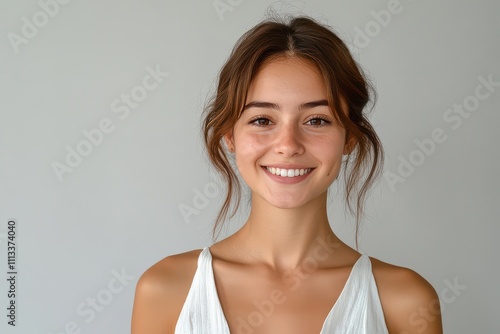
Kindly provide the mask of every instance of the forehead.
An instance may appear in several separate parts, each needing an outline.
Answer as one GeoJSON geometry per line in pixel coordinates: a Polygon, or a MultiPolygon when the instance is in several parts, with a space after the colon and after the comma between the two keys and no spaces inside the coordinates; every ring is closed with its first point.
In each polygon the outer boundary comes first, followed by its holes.
{"type": "Polygon", "coordinates": [[[267,60],[262,64],[252,80],[249,87],[248,96],[251,96],[255,94],[274,95],[277,93],[295,90],[295,93],[303,93],[321,95],[324,99],[326,96],[326,87],[323,77],[315,64],[310,61],[297,57],[281,56],[271,58],[267,60]]]}

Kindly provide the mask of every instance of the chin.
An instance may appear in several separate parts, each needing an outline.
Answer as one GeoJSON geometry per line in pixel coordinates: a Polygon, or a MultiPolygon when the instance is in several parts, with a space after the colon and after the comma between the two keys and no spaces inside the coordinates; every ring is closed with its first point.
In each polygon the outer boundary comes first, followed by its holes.
{"type": "Polygon", "coordinates": [[[271,201],[267,201],[270,205],[276,208],[283,209],[291,209],[298,208],[303,206],[308,202],[303,199],[294,199],[288,198],[290,199],[284,199],[278,200],[274,199],[271,201]]]}

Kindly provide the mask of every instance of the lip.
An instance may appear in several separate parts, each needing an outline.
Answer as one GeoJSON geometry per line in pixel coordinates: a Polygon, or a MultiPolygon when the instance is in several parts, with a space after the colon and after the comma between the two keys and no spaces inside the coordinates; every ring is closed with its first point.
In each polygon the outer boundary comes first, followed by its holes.
{"type": "Polygon", "coordinates": [[[314,169],[314,167],[306,166],[307,165],[293,164],[274,164],[270,165],[262,165],[262,167],[270,167],[288,169],[314,169]]]}
{"type": "Polygon", "coordinates": [[[273,180],[279,183],[284,184],[295,184],[301,182],[307,178],[314,172],[315,168],[300,166],[302,165],[291,165],[293,164],[287,165],[280,164],[278,165],[274,165],[262,166],[262,168],[266,174],[267,175],[273,180]],[[276,175],[273,174],[269,171],[268,171],[266,167],[271,167],[289,169],[306,169],[310,168],[311,170],[309,173],[302,175],[294,177],[283,177],[276,175]]]}

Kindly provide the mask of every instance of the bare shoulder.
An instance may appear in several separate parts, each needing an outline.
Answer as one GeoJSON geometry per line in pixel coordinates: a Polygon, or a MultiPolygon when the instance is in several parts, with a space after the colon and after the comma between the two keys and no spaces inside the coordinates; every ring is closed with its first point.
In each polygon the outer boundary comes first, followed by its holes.
{"type": "Polygon", "coordinates": [[[410,269],[390,264],[374,258],[370,258],[373,272],[380,298],[387,326],[390,333],[403,333],[410,334],[414,333],[435,334],[443,334],[439,297],[435,290],[429,282],[416,272],[410,269]]]}
{"type": "Polygon", "coordinates": [[[136,334],[148,333],[151,334],[163,334],[174,333],[177,320],[185,301],[197,268],[197,260],[201,251],[200,249],[169,256],[161,260],[145,271],[139,279],[136,286],[132,316],[131,333],[136,334]]]}

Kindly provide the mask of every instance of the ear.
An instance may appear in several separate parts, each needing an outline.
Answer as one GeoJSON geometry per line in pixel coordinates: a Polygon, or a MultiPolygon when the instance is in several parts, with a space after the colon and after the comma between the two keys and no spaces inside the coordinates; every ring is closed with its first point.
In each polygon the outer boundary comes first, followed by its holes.
{"type": "Polygon", "coordinates": [[[234,141],[234,137],[232,129],[231,131],[224,135],[223,137],[227,148],[230,152],[234,152],[234,146],[235,148],[234,141]]]}
{"type": "Polygon", "coordinates": [[[355,137],[351,135],[346,134],[346,142],[344,146],[344,148],[343,155],[347,155],[349,154],[355,149],[357,142],[355,137]]]}

